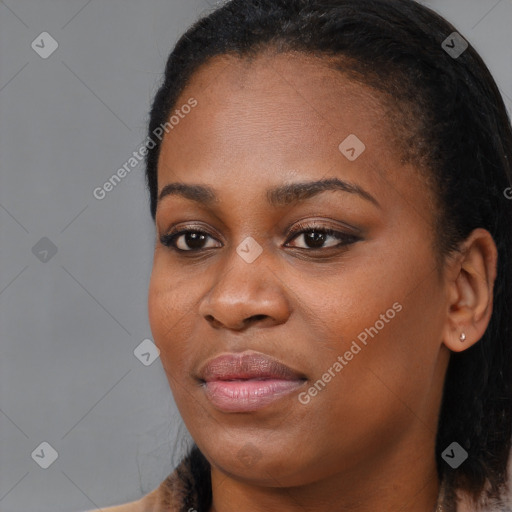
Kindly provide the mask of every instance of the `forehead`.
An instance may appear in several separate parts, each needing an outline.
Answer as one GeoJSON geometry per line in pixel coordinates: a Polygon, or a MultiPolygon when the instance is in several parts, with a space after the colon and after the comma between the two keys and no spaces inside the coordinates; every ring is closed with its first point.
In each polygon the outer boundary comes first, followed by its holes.
{"type": "Polygon", "coordinates": [[[397,166],[398,157],[395,153],[392,138],[392,127],[382,96],[371,88],[350,80],[333,66],[333,60],[297,53],[272,54],[264,53],[250,59],[224,55],[215,57],[199,68],[194,74],[175,105],[177,111],[193,97],[198,105],[181,119],[165,137],[162,145],[158,170],[159,190],[168,180],[196,181],[222,183],[224,178],[231,182],[251,178],[261,183],[311,173],[330,175],[342,173],[346,179],[365,181],[382,177],[383,169],[397,166]],[[353,141],[355,136],[364,146],[364,152],[354,161],[347,160],[339,146],[346,140],[353,141]]]}

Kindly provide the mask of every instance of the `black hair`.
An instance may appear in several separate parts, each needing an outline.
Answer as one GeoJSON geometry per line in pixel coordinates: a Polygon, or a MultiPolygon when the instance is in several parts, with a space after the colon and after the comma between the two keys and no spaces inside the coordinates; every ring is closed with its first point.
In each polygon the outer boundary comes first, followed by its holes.
{"type": "MultiPolygon", "coordinates": [[[[411,0],[231,0],[197,21],[179,40],[167,61],[164,80],[154,99],[148,130],[150,138],[158,127],[164,125],[195,71],[213,57],[225,55],[241,58],[252,58],[266,51],[294,52],[321,57],[333,63],[337,70],[374,89],[402,122],[393,125],[404,163],[408,160],[427,173],[438,205],[436,215],[437,253],[444,258],[455,251],[473,229],[480,227],[489,231],[498,247],[498,269],[494,292],[494,306],[490,323],[481,340],[465,351],[451,354],[445,380],[436,441],[437,473],[451,490],[460,489],[469,493],[475,501],[481,497],[498,500],[507,489],[507,468],[512,436],[512,201],[505,198],[506,190],[512,192],[512,131],[505,105],[496,84],[484,62],[471,45],[459,56],[450,55],[443,44],[457,30],[434,11],[411,0]],[[468,452],[469,458],[455,470],[442,459],[442,453],[454,440],[468,452]]],[[[161,142],[146,154],[146,179],[149,190],[151,215],[155,220],[157,193],[157,168],[161,142]]],[[[211,495],[199,488],[201,508],[208,510],[211,495]]]]}

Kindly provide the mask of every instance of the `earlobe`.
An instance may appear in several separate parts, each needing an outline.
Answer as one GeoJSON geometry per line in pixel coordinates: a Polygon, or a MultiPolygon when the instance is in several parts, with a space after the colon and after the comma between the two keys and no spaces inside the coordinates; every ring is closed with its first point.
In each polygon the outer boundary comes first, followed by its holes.
{"type": "Polygon", "coordinates": [[[479,228],[474,230],[462,244],[459,255],[452,264],[448,287],[448,300],[447,319],[444,331],[443,342],[452,352],[460,352],[472,346],[481,339],[487,328],[492,314],[494,285],[497,272],[497,249],[491,234],[486,230],[479,228]]]}

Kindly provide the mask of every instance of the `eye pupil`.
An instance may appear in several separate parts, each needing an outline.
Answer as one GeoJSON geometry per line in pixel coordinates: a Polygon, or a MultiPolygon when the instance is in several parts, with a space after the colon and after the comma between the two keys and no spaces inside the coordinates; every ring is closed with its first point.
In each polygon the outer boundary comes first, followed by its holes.
{"type": "Polygon", "coordinates": [[[306,242],[311,248],[311,246],[315,248],[321,248],[325,242],[326,233],[321,233],[314,231],[310,231],[306,236],[306,242]]]}
{"type": "Polygon", "coordinates": [[[185,235],[185,239],[187,246],[193,249],[197,249],[201,248],[203,243],[204,243],[206,237],[205,234],[198,233],[194,232],[190,232],[186,234],[185,235]]]}

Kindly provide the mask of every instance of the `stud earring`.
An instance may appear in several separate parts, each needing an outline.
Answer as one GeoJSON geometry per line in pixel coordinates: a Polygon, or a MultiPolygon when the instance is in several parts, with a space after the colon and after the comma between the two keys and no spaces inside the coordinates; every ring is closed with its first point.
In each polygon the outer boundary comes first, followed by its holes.
{"type": "Polygon", "coordinates": [[[460,341],[463,342],[466,340],[466,336],[464,332],[463,331],[460,335],[460,341]]]}

